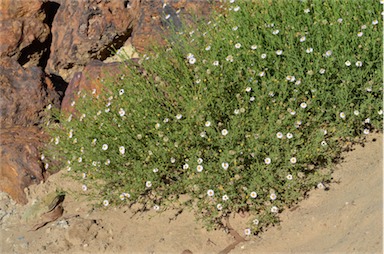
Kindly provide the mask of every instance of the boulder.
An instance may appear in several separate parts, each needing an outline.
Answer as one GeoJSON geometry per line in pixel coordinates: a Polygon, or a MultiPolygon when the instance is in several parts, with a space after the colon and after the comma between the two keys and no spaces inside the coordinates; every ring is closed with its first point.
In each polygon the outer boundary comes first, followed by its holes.
{"type": "Polygon", "coordinates": [[[19,61],[22,65],[30,61],[32,61],[35,66],[40,62],[43,55],[47,51],[46,47],[50,37],[50,28],[48,23],[47,25],[46,4],[45,5],[42,0],[31,0],[27,1],[21,0],[2,0],[0,7],[0,57],[11,57],[14,59],[19,61]]]}
{"type": "Polygon", "coordinates": [[[76,101],[78,98],[78,91],[86,91],[91,92],[94,90],[97,95],[103,90],[102,80],[112,78],[117,79],[121,78],[123,74],[127,70],[123,70],[120,62],[105,63],[98,60],[94,60],[87,64],[87,65],[82,72],[75,73],[66,90],[65,95],[62,102],[61,107],[62,112],[72,113],[75,109],[74,104],[71,103],[76,101]]]}
{"type": "Polygon", "coordinates": [[[46,179],[47,175],[40,161],[39,148],[42,145],[45,138],[42,132],[36,127],[14,127],[10,128],[0,128],[0,190],[6,192],[17,202],[23,204],[28,203],[24,189],[32,184],[36,184],[46,179]]]}
{"type": "Polygon", "coordinates": [[[1,58],[0,61],[0,123],[1,128],[9,128],[15,126],[31,126],[39,124],[43,121],[45,107],[50,104],[58,104],[59,96],[56,92],[51,81],[43,72],[39,67],[22,68],[17,61],[10,58],[1,58]]]}
{"type": "Polygon", "coordinates": [[[61,0],[61,4],[59,8],[52,24],[52,43],[50,49],[51,54],[47,63],[46,72],[52,74],[62,77],[66,82],[70,81],[74,73],[81,71],[90,60],[95,59],[103,60],[110,56],[112,48],[120,48],[130,36],[140,7],[140,1],[121,1],[99,0],[85,0],[81,1],[65,0],[61,0]]]}

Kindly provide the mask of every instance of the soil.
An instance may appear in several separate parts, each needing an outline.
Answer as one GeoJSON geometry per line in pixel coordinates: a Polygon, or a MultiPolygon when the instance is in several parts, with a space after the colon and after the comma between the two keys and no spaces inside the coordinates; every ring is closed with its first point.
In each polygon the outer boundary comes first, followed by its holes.
{"type": "Polygon", "coordinates": [[[36,230],[32,230],[34,224],[26,223],[22,218],[25,210],[42,197],[58,188],[81,191],[79,184],[62,178],[62,172],[52,176],[43,184],[32,186],[27,190],[29,202],[26,206],[17,205],[4,193],[0,193],[0,253],[184,253],[232,253],[296,253],[300,252],[315,253],[327,253],[331,252],[346,253],[360,252],[369,253],[383,253],[383,135],[379,133],[367,135],[367,141],[364,146],[354,146],[353,151],[343,154],[343,161],[335,166],[333,175],[334,181],[326,189],[315,189],[310,192],[307,198],[291,209],[287,209],[280,214],[281,223],[258,236],[244,238],[243,230],[248,219],[240,216],[231,217],[229,221],[233,229],[228,232],[221,230],[207,232],[199,222],[195,221],[192,212],[185,210],[179,214],[177,210],[170,209],[162,213],[154,211],[135,214],[127,208],[93,209],[84,198],[68,191],[63,202],[64,213],[60,218],[36,230]]]}

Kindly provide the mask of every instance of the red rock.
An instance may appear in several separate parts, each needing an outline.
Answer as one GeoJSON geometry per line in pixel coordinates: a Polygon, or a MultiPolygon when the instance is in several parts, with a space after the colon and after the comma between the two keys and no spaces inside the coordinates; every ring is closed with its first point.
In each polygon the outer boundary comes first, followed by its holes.
{"type": "MultiPolygon", "coordinates": [[[[25,58],[24,62],[29,62],[28,56],[24,55],[23,51],[30,47],[31,54],[36,52],[41,57],[45,48],[41,47],[36,47],[36,45],[45,43],[49,39],[50,31],[49,25],[45,23],[46,15],[43,6],[43,0],[31,0],[27,1],[21,0],[1,0],[0,11],[0,57],[4,57],[7,56],[19,60],[19,58],[25,58]]],[[[40,59],[36,59],[35,62],[38,63],[40,59]]]]}
{"type": "Polygon", "coordinates": [[[41,123],[42,118],[44,115],[44,108],[50,104],[58,104],[58,95],[52,87],[47,85],[47,79],[48,79],[39,67],[22,68],[15,60],[8,58],[2,58],[0,61],[0,123],[1,128],[9,128],[15,126],[32,126],[41,123]]]}
{"type": "Polygon", "coordinates": [[[140,1],[120,1],[98,0],[84,0],[80,1],[66,0],[62,0],[59,8],[52,25],[52,44],[50,49],[51,55],[47,63],[46,72],[60,76],[66,81],[69,82],[75,72],[80,72],[91,59],[97,59],[104,60],[110,55],[110,51],[112,46],[120,48],[131,35],[133,25],[139,12],[140,1]]]}
{"type": "Polygon", "coordinates": [[[15,127],[11,128],[0,128],[0,190],[6,192],[17,202],[22,204],[26,204],[27,200],[24,188],[42,181],[48,176],[42,166],[38,149],[42,144],[44,136],[37,127],[15,127]]]}
{"type": "Polygon", "coordinates": [[[168,28],[171,22],[176,26],[176,30],[180,28],[183,22],[191,25],[191,16],[195,15],[198,17],[207,17],[213,9],[218,7],[219,1],[216,0],[212,1],[190,0],[168,0],[164,6],[163,1],[142,1],[140,8],[141,13],[140,15],[137,24],[134,28],[132,36],[132,45],[140,52],[144,52],[148,50],[153,43],[160,44],[164,44],[164,39],[169,31],[165,28],[168,28]]]}
{"type": "MultiPolygon", "coordinates": [[[[97,60],[93,60],[86,66],[82,72],[77,72],[73,77],[66,90],[65,95],[62,102],[61,107],[62,112],[66,112],[70,113],[74,112],[75,107],[70,104],[78,99],[77,91],[87,91],[92,92],[93,88],[97,94],[104,89],[103,87],[102,80],[108,78],[114,77],[115,79],[119,79],[120,75],[123,74],[123,70],[120,68],[122,64],[117,62],[109,63],[104,63],[97,60]]],[[[126,73],[126,69],[124,72],[126,73]]]]}

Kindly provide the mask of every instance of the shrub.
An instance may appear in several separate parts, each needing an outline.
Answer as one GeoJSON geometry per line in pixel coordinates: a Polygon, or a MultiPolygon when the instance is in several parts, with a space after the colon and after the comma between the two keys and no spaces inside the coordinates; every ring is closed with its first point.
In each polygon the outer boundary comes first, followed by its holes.
{"type": "Polygon", "coordinates": [[[47,130],[53,136],[52,141],[45,152],[47,164],[56,161],[62,162],[56,167],[66,167],[70,175],[78,179],[84,190],[102,206],[142,204],[143,209],[165,210],[171,204],[178,203],[183,207],[192,207],[198,217],[204,220],[208,228],[223,226],[223,218],[237,212],[249,212],[254,216],[244,234],[257,233],[268,225],[278,222],[277,214],[304,197],[305,192],[316,186],[320,188],[331,179],[331,170],[326,170],[341,151],[341,140],[367,134],[375,128],[382,126],[382,62],[380,58],[381,30],[380,4],[362,0],[350,2],[332,0],[327,1],[240,1],[228,4],[220,14],[213,15],[212,21],[199,23],[195,28],[174,34],[165,48],[158,47],[154,52],[142,57],[138,66],[131,63],[122,66],[126,73],[119,82],[104,80],[105,91],[97,91],[98,96],[81,90],[82,97],[76,103],[76,115],[57,114],[60,123],[49,126],[47,130]],[[180,195],[188,197],[182,203],[180,195]]]}

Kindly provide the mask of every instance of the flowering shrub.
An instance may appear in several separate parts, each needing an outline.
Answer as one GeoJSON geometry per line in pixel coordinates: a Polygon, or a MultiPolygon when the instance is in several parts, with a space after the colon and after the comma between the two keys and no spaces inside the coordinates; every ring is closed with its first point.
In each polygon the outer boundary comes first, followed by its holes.
{"type": "Polygon", "coordinates": [[[53,138],[44,154],[46,166],[55,161],[61,162],[58,167],[65,167],[69,175],[78,179],[83,191],[95,199],[98,204],[106,206],[139,203],[145,208],[164,210],[172,203],[192,207],[208,227],[223,226],[223,218],[237,212],[250,212],[253,216],[244,234],[256,234],[268,225],[278,222],[278,213],[303,198],[305,193],[312,188],[322,188],[331,178],[331,170],[320,170],[328,167],[341,151],[340,140],[367,134],[375,128],[382,126],[382,90],[381,27],[380,4],[365,0],[349,2],[333,1],[256,1],[229,1],[221,14],[214,15],[213,19],[185,32],[176,33],[165,48],[156,48],[155,53],[142,56],[139,66],[125,65],[126,73],[118,82],[105,80],[105,91],[96,91],[98,95],[81,91],[80,98],[76,103],[76,115],[57,115],[60,123],[47,127],[53,138]],[[181,201],[180,195],[188,196],[187,200],[181,201]]]}

